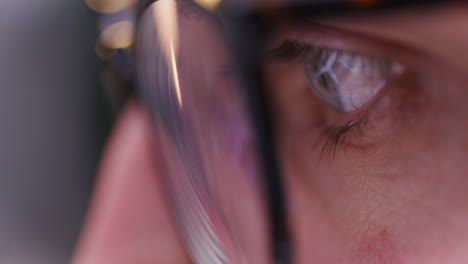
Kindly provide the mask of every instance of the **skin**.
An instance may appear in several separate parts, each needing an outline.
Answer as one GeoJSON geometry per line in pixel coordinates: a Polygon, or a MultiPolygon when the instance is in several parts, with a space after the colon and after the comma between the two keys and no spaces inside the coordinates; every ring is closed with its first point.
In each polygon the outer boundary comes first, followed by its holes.
{"type": "MultiPolygon", "coordinates": [[[[325,26],[347,32],[323,43],[337,48],[356,49],[356,53],[369,45],[365,50],[375,56],[388,56],[404,65],[405,71],[391,82],[374,100],[355,113],[346,115],[336,113],[322,105],[311,93],[301,65],[297,61],[273,62],[266,66],[265,71],[271,78],[271,98],[277,123],[277,139],[285,173],[284,181],[287,189],[295,263],[383,263],[387,264],[434,263],[462,264],[468,262],[468,183],[466,158],[468,153],[468,118],[465,107],[468,96],[468,58],[465,51],[468,46],[468,9],[464,6],[449,6],[436,11],[400,16],[398,20],[388,16],[320,21],[325,26]],[[316,126],[317,112],[326,125],[340,125],[348,119],[368,114],[368,122],[360,130],[349,133],[344,141],[336,146],[335,151],[324,145],[320,127],[316,126]]],[[[131,100],[118,122],[104,154],[88,217],[72,263],[77,264],[112,263],[191,263],[179,238],[166,201],[158,163],[151,146],[157,143],[145,112],[139,103],[131,100]]]]}
{"type": "MultiPolygon", "coordinates": [[[[297,248],[296,259],[298,263],[307,263],[311,260],[316,260],[320,263],[465,263],[468,259],[465,248],[468,237],[468,207],[465,202],[468,198],[465,188],[468,184],[464,162],[467,152],[467,119],[462,101],[468,97],[466,88],[467,78],[462,74],[467,66],[462,54],[461,42],[468,44],[464,38],[464,30],[468,24],[466,7],[452,7],[434,14],[430,13],[430,20],[415,16],[402,17],[398,24],[383,17],[358,20],[326,21],[322,23],[393,40],[398,40],[399,45],[386,44],[394,58],[398,58],[407,68],[405,73],[367,107],[352,116],[361,115],[363,110],[369,110],[368,123],[357,132],[349,134],[342,144],[338,144],[333,154],[329,147],[322,147],[323,139],[309,114],[320,110],[303,77],[295,76],[294,82],[280,78],[270,84],[278,122],[280,149],[285,163],[291,208],[291,215],[297,248]],[[450,35],[443,29],[427,32],[422,25],[431,23],[450,30],[450,35]],[[460,24],[449,27],[449,16],[460,24]],[[298,89],[284,89],[287,84],[298,89]]],[[[273,77],[282,72],[287,77],[298,73],[294,62],[273,65],[267,70],[273,77]]],[[[348,118],[325,111],[325,122],[335,124],[348,118]]]]}

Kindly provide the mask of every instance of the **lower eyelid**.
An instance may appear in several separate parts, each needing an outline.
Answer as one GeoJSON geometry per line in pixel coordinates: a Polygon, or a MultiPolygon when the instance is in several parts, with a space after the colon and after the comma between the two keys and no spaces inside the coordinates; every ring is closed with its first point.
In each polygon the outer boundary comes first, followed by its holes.
{"type": "Polygon", "coordinates": [[[377,144],[385,141],[390,138],[405,132],[409,125],[413,124],[416,117],[421,115],[421,109],[420,100],[422,91],[420,87],[411,76],[406,76],[389,83],[385,90],[363,112],[357,115],[363,118],[358,127],[349,134],[343,147],[358,147],[360,148],[377,144]]]}
{"type": "Polygon", "coordinates": [[[311,132],[316,139],[319,132],[322,148],[322,152],[334,153],[338,150],[345,150],[351,148],[357,148],[361,149],[367,146],[371,146],[385,140],[399,129],[401,128],[403,115],[412,114],[407,112],[412,110],[411,103],[407,97],[410,90],[415,89],[401,84],[402,80],[398,80],[389,83],[382,93],[369,104],[365,108],[351,114],[341,114],[328,110],[324,114],[324,121],[320,127],[316,128],[318,132],[311,132]]]}

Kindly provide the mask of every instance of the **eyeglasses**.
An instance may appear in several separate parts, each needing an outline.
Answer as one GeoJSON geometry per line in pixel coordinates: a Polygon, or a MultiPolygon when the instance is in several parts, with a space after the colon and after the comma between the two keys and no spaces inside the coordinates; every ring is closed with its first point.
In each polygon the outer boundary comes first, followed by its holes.
{"type": "MultiPolygon", "coordinates": [[[[134,60],[133,78],[138,98],[144,103],[153,120],[159,163],[167,184],[167,190],[181,234],[195,263],[266,263],[272,258],[278,263],[292,263],[292,251],[287,212],[287,195],[284,188],[284,163],[277,143],[279,123],[276,116],[277,101],[272,94],[271,72],[264,66],[274,60],[287,61],[300,54],[309,59],[304,68],[308,81],[314,88],[313,93],[330,107],[339,112],[351,112],[362,106],[382,88],[382,80],[400,71],[398,63],[359,55],[320,45],[311,48],[296,40],[301,31],[289,32],[283,25],[298,25],[303,21],[311,21],[348,16],[361,16],[398,11],[409,8],[426,8],[449,1],[279,1],[203,2],[160,0],[139,3],[136,43],[125,55],[134,60]],[[347,87],[355,85],[369,88],[357,96],[338,90],[343,82],[347,87]],[[335,71],[348,71],[346,76],[333,74],[331,62],[335,71]],[[350,68],[362,70],[360,76],[352,72],[350,68]]],[[[337,137],[347,127],[335,132],[337,137]]],[[[279,80],[285,84],[291,81],[279,80]]]]}

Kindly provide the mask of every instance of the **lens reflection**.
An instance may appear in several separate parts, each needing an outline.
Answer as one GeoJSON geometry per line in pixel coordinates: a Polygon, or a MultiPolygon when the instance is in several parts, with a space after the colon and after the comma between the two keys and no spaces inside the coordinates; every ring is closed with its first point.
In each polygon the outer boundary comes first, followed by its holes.
{"type": "Polygon", "coordinates": [[[229,54],[226,50],[218,23],[214,18],[210,17],[201,9],[187,2],[174,2],[170,0],[163,0],[156,3],[144,14],[138,35],[137,54],[140,93],[149,107],[155,122],[156,153],[160,161],[161,168],[160,172],[166,178],[168,196],[173,206],[182,236],[195,263],[266,263],[268,246],[263,202],[259,191],[257,154],[254,135],[244,101],[245,96],[239,87],[229,54]],[[170,31],[164,25],[175,18],[176,22],[170,31]],[[166,16],[175,10],[175,17],[166,16]],[[158,17],[162,9],[166,14],[158,17]]]}

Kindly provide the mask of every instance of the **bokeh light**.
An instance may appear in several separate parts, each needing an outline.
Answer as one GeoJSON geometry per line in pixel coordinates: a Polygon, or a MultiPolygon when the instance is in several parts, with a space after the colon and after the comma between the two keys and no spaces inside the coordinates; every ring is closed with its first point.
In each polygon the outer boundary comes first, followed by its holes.
{"type": "Polygon", "coordinates": [[[213,10],[217,8],[222,1],[223,0],[193,0],[202,7],[208,10],[213,10]]]}
{"type": "Polygon", "coordinates": [[[111,49],[124,49],[128,48],[133,44],[134,40],[134,24],[129,21],[122,21],[110,25],[102,31],[99,38],[99,42],[106,48],[111,49]]]}
{"type": "Polygon", "coordinates": [[[85,0],[86,4],[92,9],[97,12],[102,13],[113,13],[121,11],[126,8],[134,4],[136,0],[85,0]]]}

